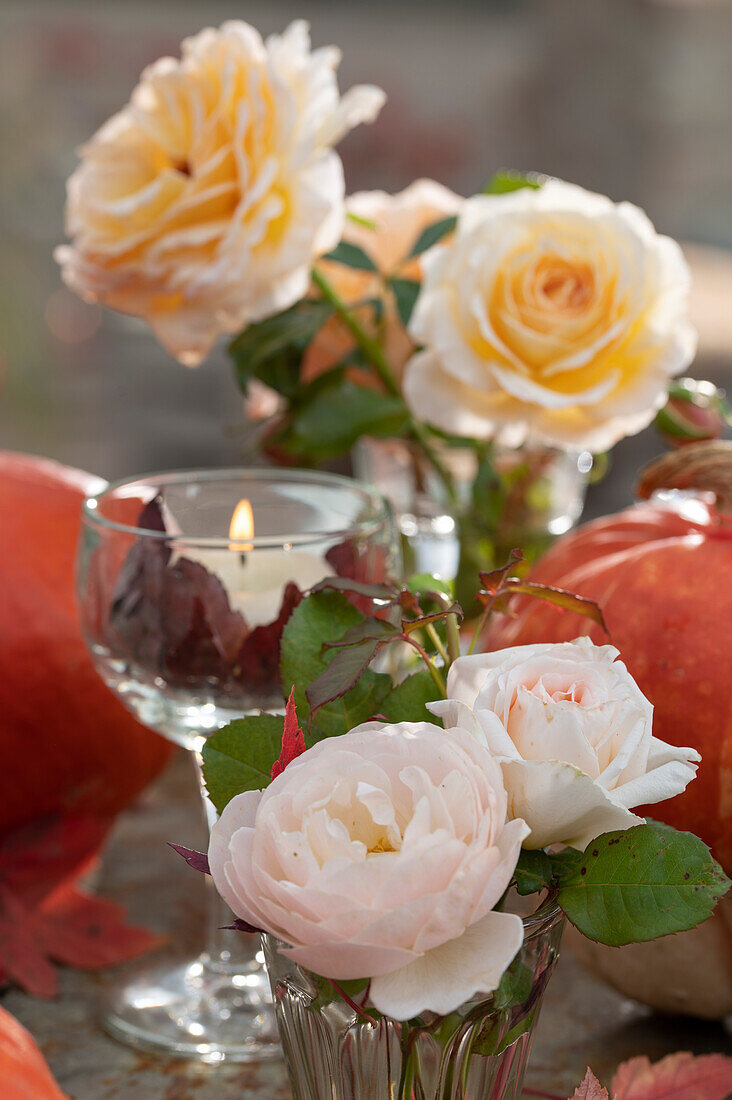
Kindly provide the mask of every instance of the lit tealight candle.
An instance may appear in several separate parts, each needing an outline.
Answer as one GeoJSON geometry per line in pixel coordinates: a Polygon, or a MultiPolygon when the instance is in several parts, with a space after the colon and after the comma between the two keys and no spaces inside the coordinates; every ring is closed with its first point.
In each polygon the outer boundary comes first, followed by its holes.
{"type": "Polygon", "coordinates": [[[227,592],[232,609],[241,613],[250,628],[270,624],[279,617],[287,584],[293,581],[303,591],[335,572],[324,556],[287,546],[256,549],[245,541],[254,538],[254,519],[250,501],[243,500],[235,507],[228,536],[237,542],[228,549],[183,552],[184,556],[197,560],[220,579],[227,592]]]}

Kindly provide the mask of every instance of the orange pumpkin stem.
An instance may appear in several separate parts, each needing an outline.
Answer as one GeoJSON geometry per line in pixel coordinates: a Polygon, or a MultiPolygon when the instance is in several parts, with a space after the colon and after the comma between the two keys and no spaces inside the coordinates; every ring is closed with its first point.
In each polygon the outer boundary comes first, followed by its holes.
{"type": "Polygon", "coordinates": [[[654,491],[662,489],[696,490],[715,493],[718,511],[732,514],[732,441],[715,440],[690,444],[656,459],[642,470],[635,490],[639,499],[649,499],[654,491]]]}

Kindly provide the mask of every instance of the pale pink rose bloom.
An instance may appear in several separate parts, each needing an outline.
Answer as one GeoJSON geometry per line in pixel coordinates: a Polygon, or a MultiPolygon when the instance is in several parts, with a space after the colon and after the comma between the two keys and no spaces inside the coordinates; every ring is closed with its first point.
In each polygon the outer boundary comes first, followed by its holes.
{"type": "MultiPolygon", "coordinates": [[[[346,201],[346,211],[361,221],[346,218],[342,239],[363,249],[375,266],[376,272],[362,270],[322,259],[319,265],[341,298],[350,306],[366,301],[381,300],[384,315],[376,326],[373,321],[373,307],[369,305],[358,311],[358,318],[371,335],[379,339],[387,359],[398,379],[405,365],[416,348],[401,320],[393,294],[388,289],[388,280],[394,278],[421,281],[421,270],[418,258],[410,258],[410,254],[423,230],[438,221],[457,214],[464,199],[433,180],[419,179],[395,195],[382,191],[366,191],[353,194],[346,201]]],[[[335,318],[326,323],[308,348],[303,361],[303,377],[307,382],[340,363],[356,345],[352,336],[339,319],[335,318]]]]}
{"type": "Polygon", "coordinates": [[[553,179],[537,190],[523,189],[507,195],[479,195],[465,202],[452,241],[436,245],[423,256],[424,283],[410,326],[411,337],[424,348],[408,362],[403,392],[414,415],[452,434],[518,445],[526,441],[577,449],[606,450],[622,437],[642,430],[665,402],[669,378],[689,365],[696,350],[696,334],[688,320],[689,270],[677,242],[657,234],[645,213],[628,203],[614,204],[609,198],[553,179]]]}
{"type": "Polygon", "coordinates": [[[528,645],[459,658],[449,670],[447,685],[448,699],[428,704],[430,711],[441,716],[446,726],[460,726],[470,731],[501,762],[508,798],[509,814],[524,819],[532,830],[525,847],[540,848],[559,843],[582,849],[599,834],[644,823],[631,811],[634,807],[656,803],[681,793],[695,776],[700,755],[692,748],[676,748],[652,736],[652,708],[611,645],[597,646],[585,636],[573,642],[528,645]]]}
{"type": "Polygon", "coordinates": [[[364,724],[344,736],[323,740],[294,761],[266,790],[240,794],[230,802],[212,831],[208,857],[217,891],[239,917],[288,943],[283,952],[302,966],[335,980],[371,977],[370,1001],[378,1010],[397,1019],[408,1019],[425,1010],[447,1014],[478,992],[492,992],[523,942],[523,925],[518,916],[493,910],[511,880],[528,827],[520,820],[507,821],[506,797],[499,767],[477,740],[462,731],[444,731],[430,723],[364,724]]]}
{"type": "Polygon", "coordinates": [[[282,34],[263,41],[256,29],[241,21],[232,21],[183,41],[181,60],[163,58],[145,70],[129,104],[105,124],[81,150],[82,162],[68,182],[67,231],[73,242],[56,250],[65,283],[82,297],[147,319],[161,343],[187,366],[200,364],[218,337],[291,306],[307,292],[313,261],[336,245],[343,229],[345,189],[342,164],[333,147],[354,125],[375,119],[385,99],[381,89],[357,86],[341,97],[335,76],[341,53],[335,48],[311,49],[307,23],[296,21],[282,34]]]}

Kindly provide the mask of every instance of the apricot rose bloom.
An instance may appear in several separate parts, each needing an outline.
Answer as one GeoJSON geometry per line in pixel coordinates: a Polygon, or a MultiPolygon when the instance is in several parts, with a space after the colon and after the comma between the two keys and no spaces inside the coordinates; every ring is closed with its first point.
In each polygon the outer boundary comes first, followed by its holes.
{"type": "MultiPolygon", "coordinates": [[[[443,218],[457,214],[464,199],[433,180],[420,178],[396,195],[381,191],[357,192],[346,199],[346,210],[352,217],[346,219],[342,239],[361,248],[373,262],[376,271],[366,271],[322,259],[319,266],[343,301],[351,307],[366,301],[381,300],[384,315],[374,327],[372,306],[354,312],[366,329],[381,342],[385,355],[396,376],[400,378],[407,361],[415,351],[415,346],[400,318],[394,297],[386,288],[390,278],[421,280],[419,260],[409,256],[423,229],[443,218]]],[[[338,319],[331,319],[320,331],[307,349],[303,364],[304,381],[311,380],[341,362],[354,347],[353,337],[338,319]]]]}
{"type": "Polygon", "coordinates": [[[686,318],[690,273],[677,242],[657,234],[642,210],[552,179],[539,189],[523,189],[507,195],[474,197],[465,203],[452,241],[429,250],[423,257],[424,284],[409,328],[414,339],[425,348],[408,363],[404,384],[406,400],[416,416],[449,433],[518,445],[526,440],[577,449],[603,450],[647,425],[665,401],[668,379],[688,366],[695,352],[696,334],[686,318]]]}
{"type": "Polygon", "coordinates": [[[493,991],[523,942],[523,924],[518,916],[493,910],[511,880],[528,829],[522,820],[507,821],[507,803],[499,765],[474,737],[460,730],[444,730],[427,722],[386,725],[372,721],[340,737],[322,740],[291,763],[264,791],[247,792],[232,798],[212,830],[208,862],[217,889],[237,916],[285,941],[284,954],[312,971],[335,980],[371,977],[369,1000],[382,1014],[406,1020],[426,1010],[446,1015],[477,993],[493,991]]]}
{"type": "Polygon", "coordinates": [[[446,726],[459,726],[471,732],[501,764],[508,797],[509,815],[524,819],[532,830],[525,847],[540,848],[559,843],[582,849],[603,832],[630,828],[645,821],[630,811],[639,805],[654,804],[681,793],[695,775],[700,756],[694,749],[671,746],[652,735],[652,704],[645,698],[612,645],[598,646],[584,636],[573,642],[527,645],[458,658],[448,672],[447,699],[428,704],[430,711],[441,716],[446,726]]]}
{"type": "Polygon", "coordinates": [[[333,147],[356,124],[376,118],[385,97],[376,87],[359,86],[340,96],[335,73],[341,56],[336,48],[311,50],[307,23],[296,21],[282,34],[263,41],[256,29],[241,21],[232,21],[183,41],[181,59],[163,58],[145,70],[129,104],[106,123],[81,151],[82,162],[68,182],[67,233],[73,242],[56,250],[65,283],[82,297],[147,319],[160,342],[186,366],[200,364],[218,337],[288,307],[306,294],[313,260],[336,246],[343,226],[345,189],[342,164],[333,147]]]}

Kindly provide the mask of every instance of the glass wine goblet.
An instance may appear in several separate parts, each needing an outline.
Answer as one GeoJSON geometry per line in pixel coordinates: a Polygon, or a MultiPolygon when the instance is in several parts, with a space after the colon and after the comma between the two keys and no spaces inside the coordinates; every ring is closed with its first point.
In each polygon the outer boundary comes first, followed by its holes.
{"type": "MultiPolygon", "coordinates": [[[[248,714],[285,709],[279,675],[279,646],[285,623],[306,590],[330,574],[378,583],[399,575],[399,551],[390,508],[379,494],[349,478],[300,470],[236,469],[163,473],[115,483],[84,502],[78,565],[78,598],[84,635],[99,675],[141,722],[189,751],[196,767],[209,828],[216,816],[203,785],[200,754],[207,736],[233,719],[248,714]]],[[[106,1030],[132,1045],[212,1062],[261,1060],[280,1051],[258,936],[225,930],[232,916],[209,885],[209,935],[205,951],[195,959],[147,961],[112,990],[105,1018],[106,1030]]]]}

